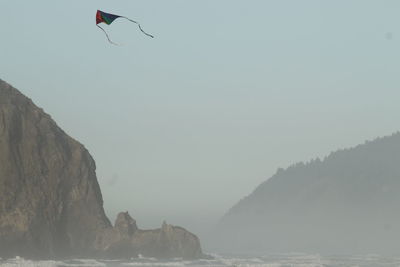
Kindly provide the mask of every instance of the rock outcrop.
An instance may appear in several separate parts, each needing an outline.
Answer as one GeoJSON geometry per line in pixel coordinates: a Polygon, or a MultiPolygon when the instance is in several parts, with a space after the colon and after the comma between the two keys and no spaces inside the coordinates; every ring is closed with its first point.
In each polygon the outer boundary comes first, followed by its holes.
{"type": "Polygon", "coordinates": [[[128,214],[120,213],[114,228],[104,213],[102,196],[95,172],[96,164],[85,147],[70,137],[56,125],[50,116],[17,90],[0,79],[0,257],[6,258],[18,255],[30,258],[87,257],[104,253],[116,257],[120,254],[132,257],[138,254],[157,256],[165,256],[174,255],[196,257],[202,252],[197,238],[180,228],[169,226],[157,231],[143,231],[138,229],[134,220],[128,214]],[[184,247],[193,240],[195,247],[184,247]],[[189,235],[192,239],[185,240],[189,235]]]}
{"type": "Polygon", "coordinates": [[[60,129],[52,119],[39,108],[34,105],[32,101],[4,82],[0,80],[0,253],[2,257],[17,254],[32,257],[61,257],[73,254],[78,255],[91,253],[96,236],[99,230],[110,227],[110,223],[104,212],[102,196],[95,172],[95,163],[86,149],[60,129]]]}
{"type": "Polygon", "coordinates": [[[195,235],[180,227],[163,223],[161,228],[152,230],[141,230],[136,226],[136,222],[126,211],[119,214],[116,220],[114,228],[105,230],[104,234],[99,236],[97,242],[97,249],[104,255],[111,257],[123,258],[141,255],[146,257],[165,258],[200,258],[205,256],[202,253],[199,239],[195,235]]]}

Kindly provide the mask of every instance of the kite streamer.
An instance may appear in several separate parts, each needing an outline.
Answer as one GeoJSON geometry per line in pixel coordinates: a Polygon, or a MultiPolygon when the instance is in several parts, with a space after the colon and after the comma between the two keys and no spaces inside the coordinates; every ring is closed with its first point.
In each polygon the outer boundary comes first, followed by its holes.
{"type": "Polygon", "coordinates": [[[98,27],[104,32],[109,42],[114,45],[121,45],[119,44],[118,44],[112,41],[109,37],[107,33],[103,28],[98,25],[95,25],[98,27]]]}
{"type": "Polygon", "coordinates": [[[115,19],[119,18],[123,18],[128,20],[138,25],[139,28],[141,32],[148,36],[152,38],[154,38],[154,36],[145,32],[142,28],[141,26],[138,22],[123,16],[116,15],[108,13],[102,12],[104,11],[97,10],[96,17],[96,26],[100,28],[105,34],[108,40],[111,44],[118,45],[118,44],[112,41],[109,37],[106,31],[101,27],[97,24],[104,23],[110,25],[115,19]]]}

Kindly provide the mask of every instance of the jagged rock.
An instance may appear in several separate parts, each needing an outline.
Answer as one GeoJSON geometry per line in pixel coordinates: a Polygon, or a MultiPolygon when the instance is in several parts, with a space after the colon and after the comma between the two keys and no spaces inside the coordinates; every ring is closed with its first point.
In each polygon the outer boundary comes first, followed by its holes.
{"type": "Polygon", "coordinates": [[[97,256],[102,257],[135,257],[139,254],[164,257],[175,256],[194,258],[202,255],[198,238],[180,227],[165,226],[161,229],[148,231],[137,230],[136,222],[126,213],[119,214],[114,228],[104,213],[102,196],[95,172],[95,163],[87,150],[58,127],[49,115],[45,113],[17,90],[0,79],[0,257],[5,258],[19,256],[30,258],[87,257],[97,256]]]}
{"type": "Polygon", "coordinates": [[[121,236],[131,237],[138,228],[137,229],[136,221],[127,213],[129,212],[122,212],[118,214],[115,224],[115,229],[119,232],[121,236]]]}
{"type": "Polygon", "coordinates": [[[140,255],[148,257],[163,258],[200,258],[204,257],[201,250],[200,242],[198,237],[181,227],[169,225],[164,222],[162,227],[160,229],[150,230],[139,230],[133,235],[132,242],[140,255]]]}
{"type": "Polygon", "coordinates": [[[200,242],[197,236],[180,227],[169,225],[164,222],[161,228],[152,230],[141,230],[137,228],[135,220],[131,218],[129,214],[127,212],[118,214],[115,225],[113,229],[107,229],[103,234],[98,237],[97,244],[97,248],[109,257],[129,257],[140,255],[147,257],[164,258],[200,258],[204,257],[201,250],[200,242]]]}
{"type": "Polygon", "coordinates": [[[115,222],[115,227],[106,229],[97,236],[96,244],[96,248],[99,252],[100,255],[105,255],[111,258],[129,258],[138,256],[138,254],[135,250],[131,242],[132,235],[138,230],[135,220],[126,212],[119,213],[115,222]]]}

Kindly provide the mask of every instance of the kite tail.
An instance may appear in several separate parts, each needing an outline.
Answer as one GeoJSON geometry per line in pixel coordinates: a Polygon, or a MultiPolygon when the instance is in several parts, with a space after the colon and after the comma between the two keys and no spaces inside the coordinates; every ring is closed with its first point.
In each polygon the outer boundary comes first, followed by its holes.
{"type": "Polygon", "coordinates": [[[109,42],[114,45],[120,46],[120,44],[118,44],[112,41],[109,37],[106,31],[101,27],[97,24],[95,25],[100,28],[105,34],[109,42]]]}
{"type": "Polygon", "coordinates": [[[145,32],[142,28],[140,24],[139,22],[138,24],[138,22],[123,16],[120,17],[123,18],[124,18],[138,25],[139,28],[141,32],[148,36],[152,38],[154,38],[154,36],[145,32]]]}

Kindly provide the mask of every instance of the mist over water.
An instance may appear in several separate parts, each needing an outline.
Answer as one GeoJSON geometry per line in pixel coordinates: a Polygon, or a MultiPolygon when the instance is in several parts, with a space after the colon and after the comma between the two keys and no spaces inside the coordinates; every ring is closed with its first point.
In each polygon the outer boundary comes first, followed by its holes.
{"type": "Polygon", "coordinates": [[[332,256],[322,256],[314,254],[307,255],[307,254],[294,253],[292,254],[281,254],[261,256],[226,256],[214,255],[215,259],[211,260],[195,260],[191,261],[179,259],[165,261],[148,258],[125,260],[99,260],[89,259],[85,260],[79,259],[63,261],[35,261],[25,260],[20,258],[12,259],[5,261],[0,261],[0,266],[7,267],[60,267],[65,266],[73,267],[77,266],[98,267],[121,267],[125,266],[156,267],[230,267],[286,267],[290,266],[297,267],[327,267],[325,266],[336,267],[361,266],[366,267],[377,267],[381,266],[390,267],[400,266],[400,257],[385,257],[377,255],[332,256]]]}
{"type": "Polygon", "coordinates": [[[0,47],[0,72],[2,78],[21,90],[51,115],[64,130],[87,147],[95,159],[106,211],[112,221],[120,211],[128,210],[143,228],[158,227],[163,220],[201,231],[197,221],[217,222],[229,208],[282,167],[327,154],[335,149],[353,146],[365,140],[389,134],[398,130],[400,108],[396,100],[400,97],[398,88],[400,61],[397,27],[400,23],[397,11],[400,7],[398,1],[346,1],[322,2],[311,0],[297,2],[273,1],[211,1],[193,2],[174,0],[166,2],[144,1],[71,1],[67,3],[46,0],[38,2],[26,2],[23,9],[17,1],[2,1],[3,18],[8,24],[0,29],[0,35],[7,39],[0,47]],[[94,12],[98,9],[135,18],[150,32],[156,35],[154,39],[144,37],[133,24],[119,21],[107,28],[113,39],[126,44],[123,48],[110,46],[103,34],[95,25],[94,12]],[[29,18],[35,13],[35,24],[29,18]]]}
{"type": "Polygon", "coordinates": [[[399,258],[390,256],[400,254],[400,164],[400,104],[400,75],[400,1],[339,0],[335,1],[267,1],[203,0],[199,2],[181,0],[159,1],[142,1],[72,0],[67,2],[45,0],[35,1],[1,1],[2,19],[7,22],[0,30],[0,77],[20,90],[48,113],[66,133],[83,144],[94,158],[105,211],[112,224],[120,211],[128,211],[140,229],[158,229],[163,222],[181,226],[200,237],[202,248],[207,254],[219,253],[214,260],[184,261],[180,259],[163,261],[145,258],[122,261],[83,260],[55,261],[32,261],[20,258],[0,261],[2,266],[378,266],[400,266],[399,258]],[[127,45],[112,47],[95,25],[95,13],[98,9],[136,19],[156,38],[145,38],[134,25],[118,21],[106,28],[113,40],[127,45]]]}

